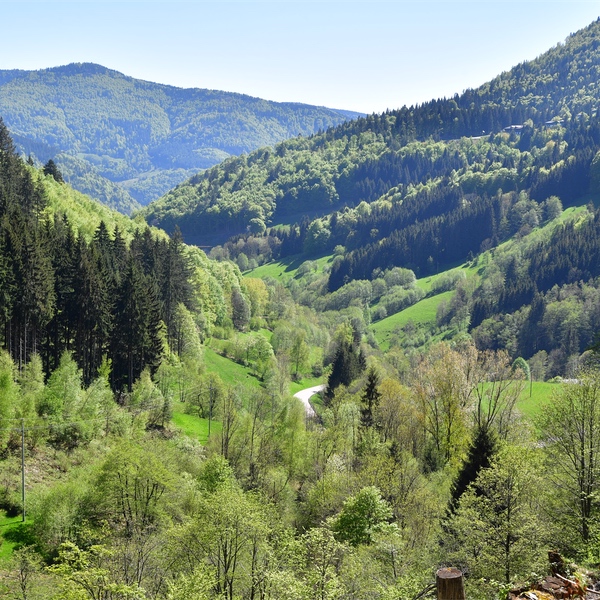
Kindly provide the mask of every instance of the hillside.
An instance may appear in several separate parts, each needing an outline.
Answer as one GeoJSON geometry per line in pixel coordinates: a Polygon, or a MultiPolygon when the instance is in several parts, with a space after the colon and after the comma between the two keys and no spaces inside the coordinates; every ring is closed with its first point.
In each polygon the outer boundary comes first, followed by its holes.
{"type": "MultiPolygon", "coordinates": [[[[294,103],[276,103],[239,94],[200,89],[184,89],[138,80],[96,64],[80,63],[38,71],[0,70],[0,114],[19,148],[26,154],[32,153],[42,162],[64,152],[64,166],[74,186],[105,201],[107,183],[99,183],[102,176],[122,188],[115,197],[109,196],[108,203],[128,213],[136,207],[136,203],[146,204],[198,171],[211,166],[230,156],[248,152],[299,135],[309,135],[355,117],[357,113],[294,103]],[[96,175],[97,182],[90,182],[90,171],[96,175]],[[78,158],[77,163],[66,156],[78,158]]],[[[60,156],[56,163],[62,167],[60,156]]]]}
{"type": "MultiPolygon", "coordinates": [[[[337,243],[352,249],[385,240],[392,232],[415,222],[447,214],[468,202],[472,208],[452,218],[456,223],[466,217],[476,219],[492,209],[485,205],[499,191],[525,191],[539,203],[554,193],[565,203],[587,191],[590,164],[596,150],[597,105],[600,98],[597,73],[600,68],[600,25],[597,21],[533,61],[523,63],[481,87],[450,98],[353,120],[318,135],[285,141],[275,147],[227,160],[177,187],[143,211],[148,221],[170,230],[178,224],[187,239],[203,244],[221,243],[229,236],[246,232],[261,233],[272,224],[292,224],[324,215],[337,215],[323,220],[306,239],[307,228],[297,228],[295,253],[304,248],[318,251],[332,249],[337,243]],[[362,202],[373,205],[376,215],[368,224],[363,216],[370,210],[362,202]],[[366,228],[354,237],[355,224],[362,219],[366,228]]],[[[457,261],[476,250],[484,239],[495,237],[488,221],[487,235],[468,247],[457,248],[457,261]]],[[[443,236],[438,225],[431,222],[431,238],[443,236]]]]}

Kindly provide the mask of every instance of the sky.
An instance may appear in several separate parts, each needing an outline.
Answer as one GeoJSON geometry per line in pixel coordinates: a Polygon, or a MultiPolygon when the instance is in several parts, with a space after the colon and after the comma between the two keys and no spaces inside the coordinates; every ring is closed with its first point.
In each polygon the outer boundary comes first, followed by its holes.
{"type": "Polygon", "coordinates": [[[410,1],[406,0],[325,2],[317,1],[229,1],[213,2],[198,0],[159,2],[147,1],[9,2],[0,0],[2,39],[0,46],[0,69],[40,69],[77,62],[94,62],[137,78],[182,87],[197,87],[237,92],[276,101],[300,102],[367,113],[379,112],[450,96],[478,86],[521,62],[534,58],[600,17],[599,0],[544,0],[410,1]]]}

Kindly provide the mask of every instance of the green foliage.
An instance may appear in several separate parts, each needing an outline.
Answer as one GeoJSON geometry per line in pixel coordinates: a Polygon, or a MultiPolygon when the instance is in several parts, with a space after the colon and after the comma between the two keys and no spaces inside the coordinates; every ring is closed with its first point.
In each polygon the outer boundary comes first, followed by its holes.
{"type": "Polygon", "coordinates": [[[591,542],[597,517],[598,473],[600,454],[599,432],[600,422],[600,376],[597,370],[579,372],[577,381],[565,386],[553,396],[551,404],[547,404],[538,416],[537,421],[542,438],[548,447],[550,473],[553,481],[560,482],[555,518],[559,520],[569,533],[564,543],[576,544],[580,541],[587,545],[591,542]]]}
{"type": "Polygon", "coordinates": [[[41,162],[55,157],[57,147],[62,149],[72,185],[99,199],[108,191],[111,204],[129,211],[133,204],[131,196],[144,205],[200,170],[211,166],[234,154],[241,154],[300,134],[309,135],[337,124],[357,114],[338,110],[272,102],[232,93],[195,89],[181,89],[137,80],[101,66],[88,63],[80,63],[39,71],[3,71],[0,75],[0,112],[25,153],[34,153],[41,162]],[[107,190],[112,181],[129,192],[107,190]]]}
{"type": "Polygon", "coordinates": [[[523,448],[511,447],[502,450],[492,462],[491,467],[482,469],[470,490],[463,495],[451,524],[457,534],[454,560],[464,561],[474,579],[482,578],[509,583],[528,576],[532,573],[541,573],[547,559],[543,542],[547,536],[548,526],[541,517],[539,510],[540,471],[534,452],[523,448]]]}
{"type": "Polygon", "coordinates": [[[346,501],[340,513],[332,522],[331,527],[339,541],[348,543],[353,546],[372,543],[374,535],[392,518],[391,506],[381,497],[381,491],[372,486],[361,489],[357,494],[346,501]]]}

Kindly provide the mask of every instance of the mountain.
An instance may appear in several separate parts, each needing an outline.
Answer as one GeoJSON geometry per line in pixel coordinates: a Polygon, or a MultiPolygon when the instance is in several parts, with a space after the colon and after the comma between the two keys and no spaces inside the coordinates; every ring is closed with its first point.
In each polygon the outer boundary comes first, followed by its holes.
{"type": "Polygon", "coordinates": [[[240,94],[202,89],[185,89],[138,80],[96,64],[79,63],[37,71],[0,70],[0,113],[19,149],[27,154],[33,153],[42,163],[62,152],[56,163],[69,172],[69,181],[75,186],[126,212],[157,197],[198,171],[209,167],[232,155],[240,154],[299,135],[308,135],[356,117],[358,113],[294,103],[276,103],[240,94]],[[110,185],[101,178],[117,184],[121,190],[107,198],[106,193],[110,185]],[[77,164],[68,156],[78,158],[77,164]]]}
{"type": "MultiPolygon", "coordinates": [[[[533,61],[525,62],[478,88],[456,96],[353,120],[308,138],[296,138],[282,142],[272,149],[262,149],[244,156],[229,159],[183,183],[143,211],[148,221],[171,230],[177,224],[188,240],[206,244],[217,243],[234,234],[263,232],[268,225],[300,223],[303,219],[336,214],[319,225],[319,241],[313,249],[331,250],[335,243],[351,248],[383,242],[394,231],[459,209],[466,210],[465,199],[472,210],[501,189],[531,193],[540,202],[553,193],[551,180],[560,179],[560,194],[570,196],[583,190],[597,142],[593,139],[600,96],[600,22],[595,22],[533,61]],[[374,210],[377,216],[365,237],[353,235],[355,224],[374,210]],[[371,207],[343,216],[365,202],[371,207]],[[588,143],[580,137],[592,135],[588,143]],[[396,218],[394,228],[387,225],[396,218]],[[338,229],[343,219],[344,231],[338,229]]],[[[306,238],[298,231],[296,250],[302,249],[306,238]]],[[[432,223],[432,237],[439,237],[439,228],[432,223]]],[[[476,251],[485,237],[467,249],[476,251]]],[[[463,220],[456,212],[455,222],[463,220]]]]}

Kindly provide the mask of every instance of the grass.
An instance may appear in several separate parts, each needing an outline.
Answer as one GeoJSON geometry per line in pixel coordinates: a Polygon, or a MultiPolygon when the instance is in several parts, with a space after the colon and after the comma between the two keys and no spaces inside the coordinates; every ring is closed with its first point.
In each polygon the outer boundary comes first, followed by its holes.
{"type": "Polygon", "coordinates": [[[517,407],[521,414],[529,420],[538,415],[543,406],[551,401],[552,394],[558,392],[564,384],[547,382],[539,382],[533,381],[531,387],[531,397],[530,394],[530,387],[528,381],[523,391],[520,398],[517,402],[517,407]]]}
{"type": "Polygon", "coordinates": [[[220,355],[209,347],[205,347],[204,356],[206,371],[217,373],[223,382],[231,386],[235,386],[240,385],[254,389],[260,389],[261,383],[255,375],[250,367],[246,367],[235,362],[220,355]]]}
{"type": "Polygon", "coordinates": [[[469,263],[464,263],[459,266],[450,268],[446,270],[427,277],[424,277],[417,280],[416,285],[426,293],[430,293],[433,285],[435,281],[447,275],[462,271],[464,272],[467,279],[473,277],[477,274],[479,267],[477,266],[473,266],[469,263]]]}
{"type": "MultiPolygon", "coordinates": [[[[208,430],[209,423],[208,419],[201,418],[194,415],[184,413],[185,408],[183,403],[178,402],[174,406],[172,421],[186,435],[191,438],[198,440],[201,444],[205,445],[209,439],[208,430]]],[[[211,435],[221,432],[222,427],[221,422],[213,420],[211,422],[211,435]]]]}
{"type": "Polygon", "coordinates": [[[296,277],[298,268],[306,261],[310,261],[316,264],[316,273],[322,273],[325,266],[332,261],[332,256],[328,255],[314,259],[308,258],[303,255],[295,255],[283,259],[265,264],[244,273],[244,277],[261,278],[259,279],[272,278],[283,283],[288,280],[296,277]]]}
{"type": "Polygon", "coordinates": [[[321,376],[322,377],[307,377],[294,382],[291,382],[290,387],[290,392],[292,395],[304,389],[316,386],[325,383],[325,378],[321,376]]]}
{"type": "Polygon", "coordinates": [[[24,545],[28,545],[33,543],[29,529],[29,523],[23,523],[21,514],[13,517],[8,515],[4,510],[0,510],[0,564],[6,563],[12,556],[15,549],[24,545]]]}
{"type": "Polygon", "coordinates": [[[380,347],[384,351],[389,349],[390,340],[395,331],[404,326],[410,321],[417,325],[420,324],[435,324],[438,305],[443,301],[449,301],[455,291],[451,290],[429,298],[425,298],[417,303],[374,324],[371,328],[380,347]]]}

